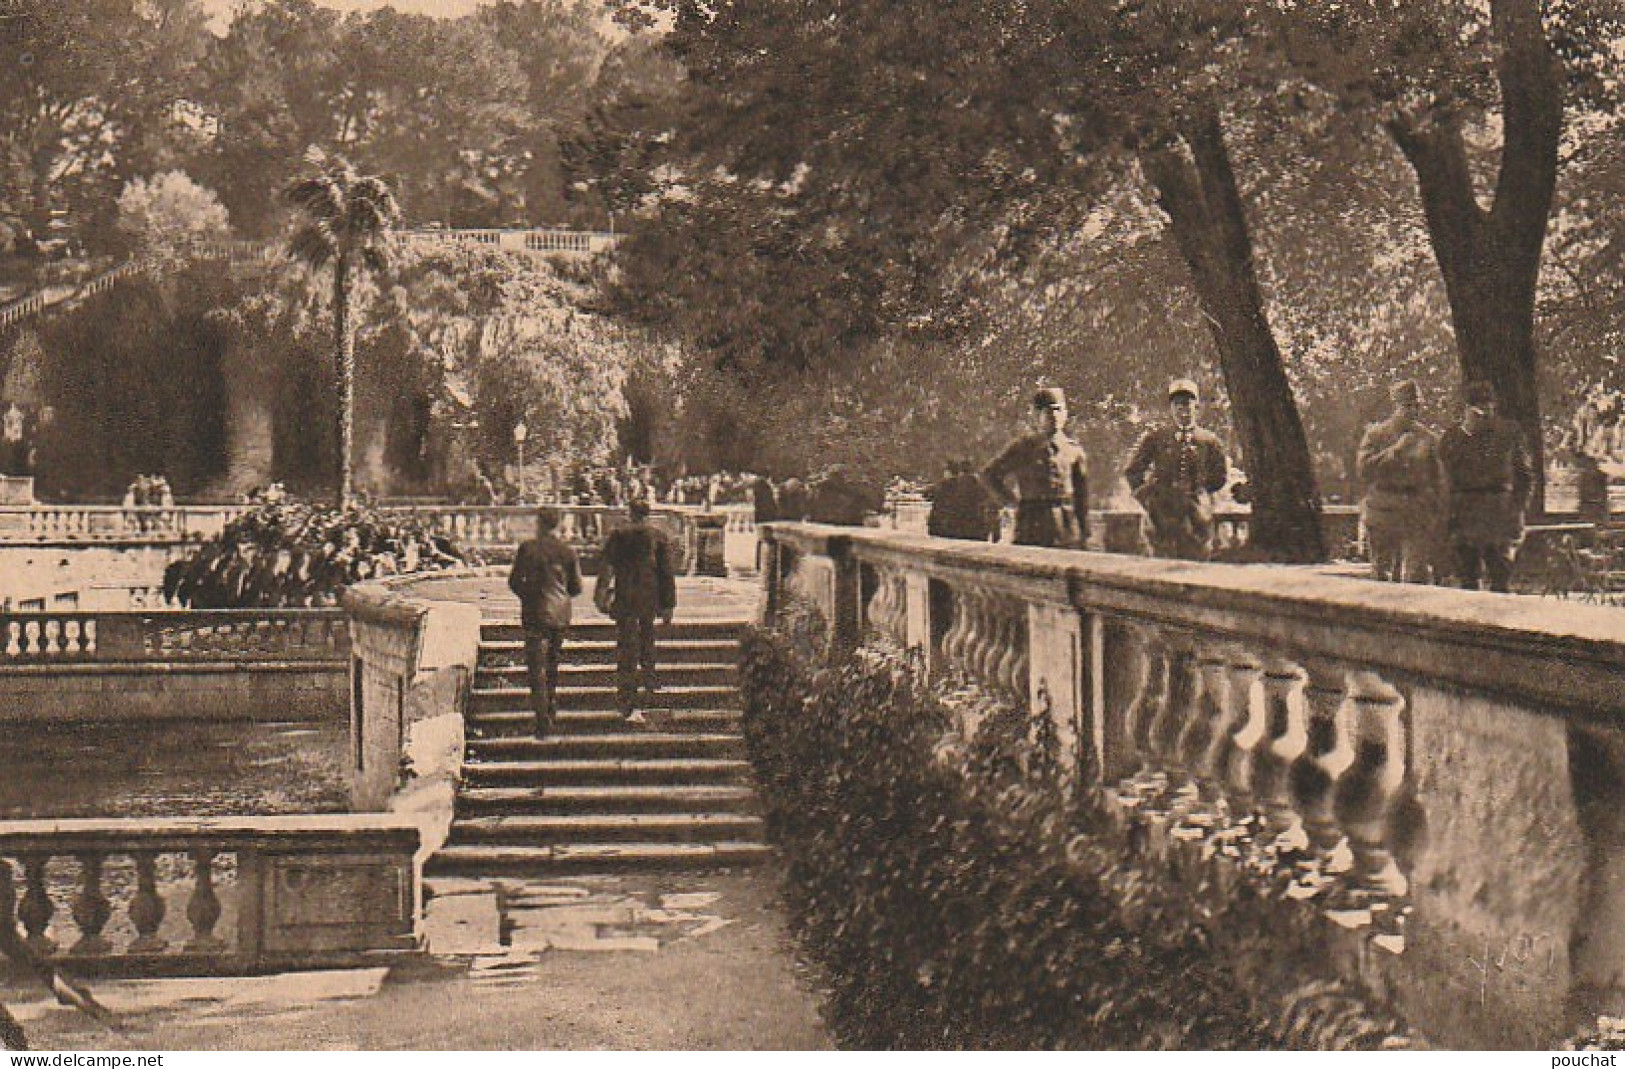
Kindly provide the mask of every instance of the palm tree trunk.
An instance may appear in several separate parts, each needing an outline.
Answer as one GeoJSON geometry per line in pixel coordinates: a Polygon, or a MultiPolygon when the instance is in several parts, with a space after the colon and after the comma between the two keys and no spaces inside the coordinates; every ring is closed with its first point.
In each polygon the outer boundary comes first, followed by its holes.
{"type": "Polygon", "coordinates": [[[352,505],[354,492],[353,451],[355,372],[354,338],[349,316],[349,265],[346,257],[341,255],[334,262],[334,312],[337,349],[338,409],[338,504],[342,508],[352,505]]]}

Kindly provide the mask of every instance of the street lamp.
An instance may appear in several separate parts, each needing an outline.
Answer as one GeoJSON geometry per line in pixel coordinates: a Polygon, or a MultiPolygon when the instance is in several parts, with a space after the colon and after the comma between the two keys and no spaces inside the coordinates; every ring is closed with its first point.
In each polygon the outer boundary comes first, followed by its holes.
{"type": "Polygon", "coordinates": [[[524,446],[528,436],[528,427],[522,420],[513,427],[513,437],[517,452],[519,503],[523,504],[526,496],[526,480],[524,450],[524,446]]]}

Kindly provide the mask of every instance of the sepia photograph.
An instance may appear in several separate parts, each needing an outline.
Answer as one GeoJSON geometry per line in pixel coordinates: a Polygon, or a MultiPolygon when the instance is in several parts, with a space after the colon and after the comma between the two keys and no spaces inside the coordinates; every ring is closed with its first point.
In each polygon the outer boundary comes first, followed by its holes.
{"type": "Polygon", "coordinates": [[[1529,1065],[1610,1065],[1625,1046],[1625,0],[0,0],[0,1051],[76,1052],[23,1065],[162,1067],[169,1052],[654,1051],[1180,1052],[1536,1052],[1529,1065]]]}

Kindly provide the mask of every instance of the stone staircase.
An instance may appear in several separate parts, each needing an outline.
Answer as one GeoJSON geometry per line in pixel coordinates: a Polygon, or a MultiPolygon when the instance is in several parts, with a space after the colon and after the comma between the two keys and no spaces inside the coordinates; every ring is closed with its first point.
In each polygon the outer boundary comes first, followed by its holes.
{"type": "Polygon", "coordinates": [[[428,862],[428,877],[530,876],[636,868],[687,868],[752,863],[768,856],[740,733],[737,677],[740,623],[695,621],[659,627],[660,692],[654,700],[640,699],[648,723],[628,726],[615,710],[614,626],[602,619],[574,625],[564,651],[554,733],[545,740],[535,740],[525,673],[522,634],[517,623],[488,621],[483,625],[479,661],[467,718],[468,742],[455,819],[446,846],[428,862]]]}

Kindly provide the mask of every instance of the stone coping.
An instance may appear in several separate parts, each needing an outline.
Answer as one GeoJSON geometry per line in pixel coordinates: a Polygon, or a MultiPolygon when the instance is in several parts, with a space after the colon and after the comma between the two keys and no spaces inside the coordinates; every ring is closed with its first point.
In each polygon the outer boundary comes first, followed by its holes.
{"type": "Polygon", "coordinates": [[[152,675],[217,675],[225,673],[289,673],[319,671],[344,671],[350,662],[346,657],[276,660],[233,660],[223,653],[216,660],[166,661],[147,662],[110,660],[40,661],[12,664],[0,663],[0,675],[8,677],[45,676],[152,675]]]}
{"type": "Polygon", "coordinates": [[[907,532],[777,522],[764,526],[765,538],[807,552],[920,570],[940,579],[1052,603],[1069,603],[1080,611],[1141,620],[1211,638],[1258,641],[1303,655],[1324,657],[1518,697],[1541,706],[1616,717],[1625,712],[1625,611],[1532,595],[1509,595],[1333,575],[1309,566],[1199,563],[1095,552],[961,542],[907,532]]]}
{"type": "Polygon", "coordinates": [[[416,849],[420,832],[412,821],[389,814],[301,814],[284,816],[183,818],[167,817],[27,819],[0,821],[0,854],[48,853],[63,854],[79,850],[98,850],[113,853],[131,850],[180,851],[204,846],[220,849],[314,847],[332,843],[347,848],[362,846],[390,847],[408,852],[416,849]]]}

